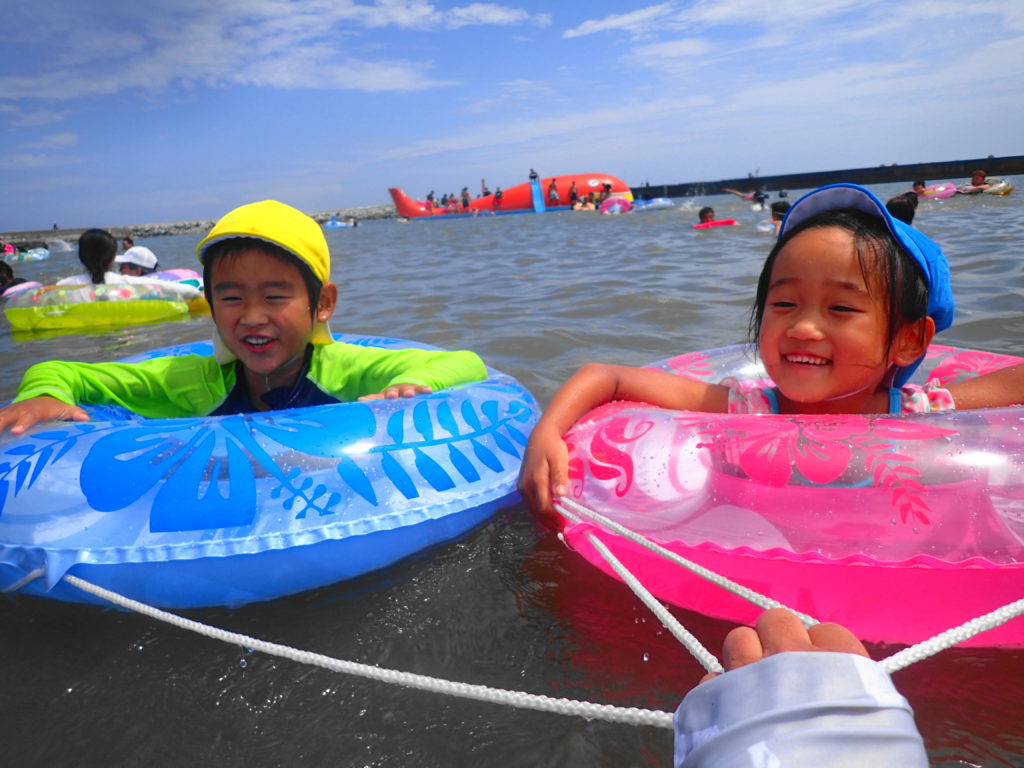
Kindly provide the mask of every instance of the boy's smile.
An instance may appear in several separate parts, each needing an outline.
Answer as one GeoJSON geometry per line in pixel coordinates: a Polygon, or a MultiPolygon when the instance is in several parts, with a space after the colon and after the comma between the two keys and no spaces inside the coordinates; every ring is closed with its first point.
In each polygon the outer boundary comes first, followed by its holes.
{"type": "MultiPolygon", "coordinates": [[[[227,253],[213,265],[211,272],[213,317],[222,340],[243,366],[250,393],[258,396],[271,389],[294,384],[301,369],[306,347],[313,333],[314,323],[307,287],[298,266],[257,249],[227,253]]],[[[326,283],[317,311],[317,319],[326,320],[333,308],[333,284],[326,283]]]]}
{"type": "Polygon", "coordinates": [[[759,343],[762,359],[768,372],[778,387],[780,409],[784,412],[819,412],[850,413],[884,411],[888,401],[876,395],[889,366],[886,350],[887,309],[879,295],[881,288],[866,284],[850,233],[837,227],[808,229],[793,238],[779,253],[772,270],[759,343]]]}

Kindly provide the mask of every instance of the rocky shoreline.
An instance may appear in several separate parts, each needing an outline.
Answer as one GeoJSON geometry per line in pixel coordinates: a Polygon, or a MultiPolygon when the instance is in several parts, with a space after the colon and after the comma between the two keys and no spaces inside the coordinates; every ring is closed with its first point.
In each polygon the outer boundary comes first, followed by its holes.
{"type": "MultiPolygon", "coordinates": [[[[112,233],[119,241],[129,232],[135,240],[158,237],[191,234],[200,234],[208,232],[216,220],[195,220],[189,221],[121,226],[100,227],[112,233]]],[[[0,233],[0,241],[13,243],[24,248],[47,247],[47,242],[59,239],[72,244],[76,243],[86,228],[44,230],[0,233]]],[[[321,224],[335,215],[342,220],[350,218],[358,220],[384,219],[397,217],[393,204],[380,205],[322,211],[308,214],[321,224]]]]}

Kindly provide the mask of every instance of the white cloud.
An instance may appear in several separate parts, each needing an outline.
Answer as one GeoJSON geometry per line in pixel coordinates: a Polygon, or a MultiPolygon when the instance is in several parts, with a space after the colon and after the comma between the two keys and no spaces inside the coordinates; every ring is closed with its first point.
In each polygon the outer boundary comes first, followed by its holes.
{"type": "Polygon", "coordinates": [[[79,138],[77,134],[73,132],[63,132],[44,136],[30,143],[26,144],[26,148],[35,149],[60,149],[76,145],[79,138]]]}
{"type": "Polygon", "coordinates": [[[580,37],[601,32],[617,30],[625,31],[637,36],[643,36],[657,29],[666,16],[673,11],[674,3],[662,3],[656,5],[623,14],[613,14],[599,20],[588,20],[574,28],[564,32],[562,37],[569,38],[580,37]]]}
{"type": "Polygon", "coordinates": [[[70,114],[67,110],[39,109],[30,109],[8,104],[0,103],[0,115],[5,115],[8,123],[12,126],[18,128],[33,128],[62,121],[70,114]]]}
{"type": "Polygon", "coordinates": [[[541,27],[551,25],[551,15],[546,13],[532,14],[520,9],[516,9],[489,3],[473,3],[467,6],[455,8],[445,14],[445,24],[448,28],[455,29],[465,26],[474,25],[499,25],[504,26],[520,24],[531,24],[541,27]]]}
{"type": "Polygon", "coordinates": [[[0,76],[0,100],[42,99],[59,100],[120,93],[129,89],[156,95],[175,87],[201,85],[217,87],[237,83],[283,88],[346,89],[369,91],[415,91],[451,85],[451,80],[430,78],[431,62],[373,56],[379,44],[363,35],[368,30],[389,27],[411,30],[457,29],[468,26],[549,25],[550,13],[532,14],[519,8],[491,3],[472,3],[443,11],[423,0],[381,0],[363,4],[345,0],[218,0],[217,4],[198,0],[173,0],[155,5],[125,6],[102,2],[79,3],[74,0],[37,0],[30,9],[17,8],[9,20],[21,39],[60,39],[68,42],[50,49],[24,74],[0,76]]]}
{"type": "Polygon", "coordinates": [[[42,154],[14,153],[15,154],[0,155],[0,170],[25,170],[56,166],[66,163],[66,160],[52,157],[48,155],[42,154]]]}

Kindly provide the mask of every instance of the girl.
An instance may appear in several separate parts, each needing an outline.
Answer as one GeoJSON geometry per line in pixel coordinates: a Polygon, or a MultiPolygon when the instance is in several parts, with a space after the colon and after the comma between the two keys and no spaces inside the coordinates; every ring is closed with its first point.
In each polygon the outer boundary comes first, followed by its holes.
{"type": "Polygon", "coordinates": [[[113,271],[114,262],[117,252],[117,243],[114,237],[107,231],[93,228],[86,231],[79,237],[78,250],[79,259],[86,270],[85,273],[64,278],[58,281],[56,285],[70,285],[116,283],[123,282],[121,275],[113,271]]]}
{"type": "Polygon", "coordinates": [[[938,246],[920,232],[892,217],[878,198],[861,186],[837,183],[811,192],[792,206],[782,224],[779,239],[762,268],[749,328],[774,387],[744,391],[728,379],[714,385],[651,369],[599,364],[586,364],[562,386],[530,437],[518,484],[532,511],[545,515],[552,513],[552,497],[565,494],[567,486],[567,451],[561,436],[582,416],[599,405],[616,400],[640,401],[668,409],[728,413],[826,414],[831,413],[892,413],[1005,406],[1024,400],[1024,364],[943,388],[935,380],[924,387],[907,384],[935,333],[951,326],[954,307],[947,262],[938,246]]]}

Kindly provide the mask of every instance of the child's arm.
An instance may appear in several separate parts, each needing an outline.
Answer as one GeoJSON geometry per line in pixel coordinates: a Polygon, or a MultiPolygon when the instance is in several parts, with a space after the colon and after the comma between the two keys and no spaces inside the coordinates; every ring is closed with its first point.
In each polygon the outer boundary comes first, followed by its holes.
{"type": "Polygon", "coordinates": [[[728,408],[728,387],[702,382],[652,369],[589,363],[583,367],[560,388],[531,434],[524,457],[519,478],[519,487],[530,510],[543,518],[552,514],[552,497],[566,494],[568,486],[568,464],[567,449],[561,437],[575,422],[595,407],[616,400],[641,401],[655,406],[676,410],[693,410],[711,412],[726,412],[728,408]]]}
{"type": "Polygon", "coordinates": [[[948,389],[958,410],[1000,407],[1024,403],[1024,364],[1018,364],[976,377],[967,381],[949,385],[948,389]]]}
{"type": "Polygon", "coordinates": [[[78,407],[49,396],[38,396],[17,402],[0,409],[0,434],[9,427],[11,433],[15,435],[23,433],[27,429],[39,422],[57,420],[88,421],[89,417],[85,411],[78,407]]]}

